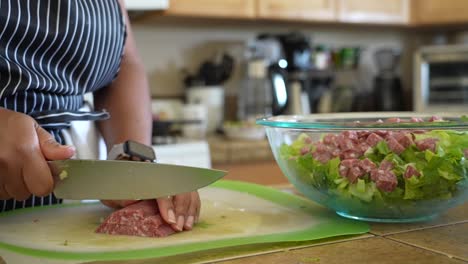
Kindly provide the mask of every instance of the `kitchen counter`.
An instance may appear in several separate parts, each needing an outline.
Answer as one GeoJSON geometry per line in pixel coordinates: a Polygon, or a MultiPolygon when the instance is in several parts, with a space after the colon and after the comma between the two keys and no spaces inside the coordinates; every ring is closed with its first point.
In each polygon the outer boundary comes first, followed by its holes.
{"type": "Polygon", "coordinates": [[[268,141],[266,138],[262,140],[234,140],[219,136],[208,137],[208,142],[211,155],[211,160],[213,164],[227,164],[249,162],[254,162],[275,161],[268,141]]]}
{"type": "MultiPolygon", "coordinates": [[[[305,242],[292,242],[240,247],[187,254],[164,258],[125,262],[94,262],[110,264],[132,263],[136,264],[157,263],[171,264],[182,263],[262,264],[266,263],[279,264],[287,263],[302,264],[325,263],[329,264],[338,263],[355,264],[370,263],[419,263],[423,264],[434,263],[440,264],[449,263],[468,263],[468,202],[463,205],[452,209],[432,221],[426,222],[403,224],[396,224],[370,223],[371,229],[367,234],[357,236],[341,237],[329,239],[305,242]]],[[[277,185],[276,187],[287,192],[297,193],[291,185],[277,185]]]]}

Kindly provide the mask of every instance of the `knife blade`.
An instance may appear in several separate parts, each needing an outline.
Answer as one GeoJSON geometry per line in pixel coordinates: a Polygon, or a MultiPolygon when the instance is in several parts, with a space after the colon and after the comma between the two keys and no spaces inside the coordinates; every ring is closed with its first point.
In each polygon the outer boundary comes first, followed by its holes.
{"type": "Polygon", "coordinates": [[[210,184],[225,176],[227,172],[218,170],[192,167],[157,163],[128,161],[104,160],[85,160],[69,159],[71,160],[49,161],[48,163],[55,180],[54,194],[59,198],[74,200],[96,199],[107,200],[127,200],[150,199],[194,191],[210,184]]]}

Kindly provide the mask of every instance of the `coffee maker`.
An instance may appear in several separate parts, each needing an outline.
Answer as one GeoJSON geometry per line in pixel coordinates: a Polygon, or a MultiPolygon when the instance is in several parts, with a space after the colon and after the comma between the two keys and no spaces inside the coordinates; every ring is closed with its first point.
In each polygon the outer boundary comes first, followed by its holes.
{"type": "Polygon", "coordinates": [[[314,67],[312,57],[314,56],[314,52],[311,46],[309,38],[300,32],[292,32],[284,34],[261,34],[257,37],[258,41],[276,41],[281,47],[281,51],[282,57],[273,65],[278,66],[285,70],[287,85],[288,101],[283,113],[288,114],[308,114],[312,112],[317,112],[318,104],[320,99],[323,94],[330,86],[333,79],[332,74],[326,71],[317,71],[314,67]]]}

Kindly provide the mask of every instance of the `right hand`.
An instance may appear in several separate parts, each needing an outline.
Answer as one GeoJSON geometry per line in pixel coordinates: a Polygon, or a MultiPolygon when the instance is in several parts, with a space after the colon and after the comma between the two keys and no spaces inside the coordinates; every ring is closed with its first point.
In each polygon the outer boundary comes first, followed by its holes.
{"type": "Polygon", "coordinates": [[[27,115],[2,108],[0,109],[0,199],[4,200],[13,198],[20,201],[29,198],[32,194],[38,196],[45,196],[49,194],[53,191],[54,183],[50,169],[46,161],[49,160],[61,160],[70,158],[75,154],[75,149],[71,146],[63,146],[56,142],[53,136],[39,126],[35,120],[27,115]]]}

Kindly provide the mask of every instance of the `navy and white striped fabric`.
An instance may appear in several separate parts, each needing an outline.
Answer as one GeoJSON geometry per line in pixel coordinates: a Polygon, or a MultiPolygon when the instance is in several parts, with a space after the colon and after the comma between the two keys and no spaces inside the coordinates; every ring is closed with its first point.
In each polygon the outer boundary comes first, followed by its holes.
{"type": "MultiPolygon", "coordinates": [[[[109,85],[117,77],[124,48],[126,35],[125,24],[118,1],[111,0],[0,0],[0,107],[27,114],[33,117],[61,143],[60,130],[68,126],[70,120],[97,120],[109,117],[107,113],[85,113],[77,111],[84,105],[83,97],[85,93],[93,92],[109,85]]],[[[0,201],[0,212],[14,208],[56,203],[54,196],[43,198],[33,197],[26,202],[0,201]]]]}

